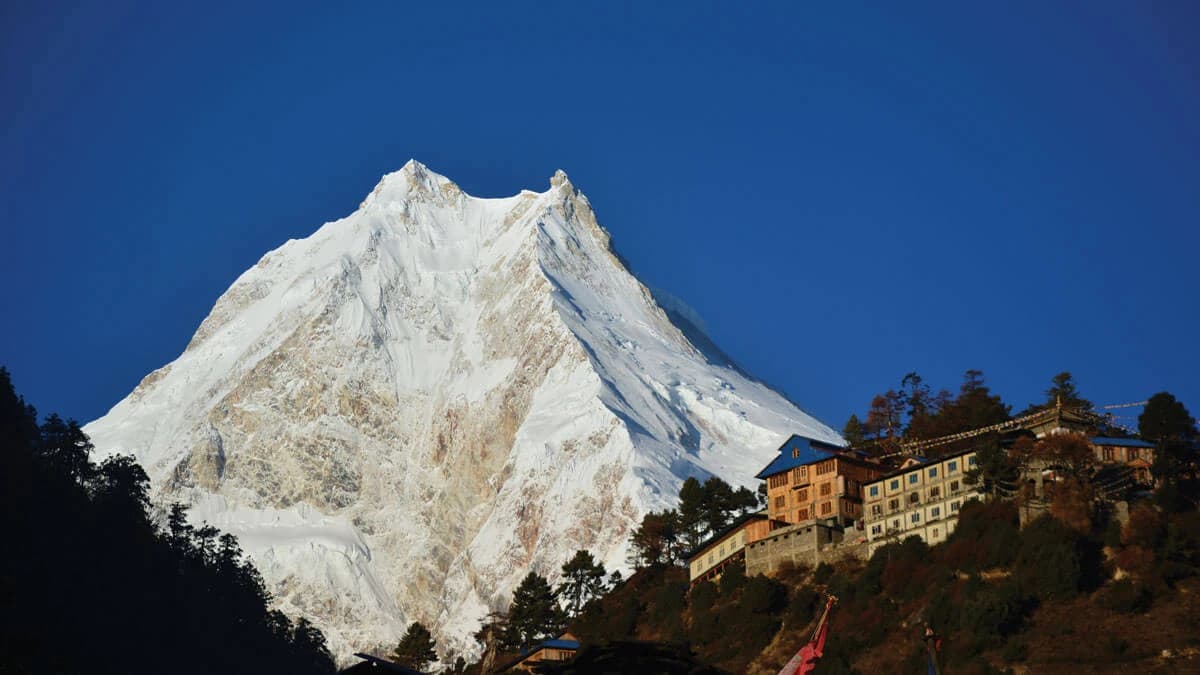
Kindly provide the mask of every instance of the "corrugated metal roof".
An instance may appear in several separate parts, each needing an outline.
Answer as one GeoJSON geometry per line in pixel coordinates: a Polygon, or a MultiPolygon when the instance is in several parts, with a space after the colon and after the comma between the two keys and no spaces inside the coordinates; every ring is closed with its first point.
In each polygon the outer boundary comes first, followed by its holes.
{"type": "Polygon", "coordinates": [[[779,455],[766,467],[757,474],[756,478],[763,479],[799,466],[806,465],[826,459],[835,455],[840,448],[794,434],[778,449],[779,455]]]}
{"type": "Polygon", "coordinates": [[[392,672],[400,673],[403,675],[424,675],[419,671],[413,670],[378,657],[363,653],[355,653],[354,655],[372,664],[376,667],[392,672]]]}
{"type": "Polygon", "coordinates": [[[1154,444],[1140,439],[1099,437],[1093,437],[1089,439],[1094,445],[1124,447],[1155,448],[1154,444]]]}

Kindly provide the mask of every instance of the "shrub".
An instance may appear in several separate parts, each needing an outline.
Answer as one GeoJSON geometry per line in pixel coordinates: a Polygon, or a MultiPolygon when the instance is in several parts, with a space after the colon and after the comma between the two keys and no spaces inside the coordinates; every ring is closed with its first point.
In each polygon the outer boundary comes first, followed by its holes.
{"type": "Polygon", "coordinates": [[[971,571],[1006,566],[1012,563],[1020,541],[1016,507],[1009,501],[997,501],[986,504],[972,500],[963,505],[958,523],[942,551],[942,559],[949,567],[971,571]]]}
{"type": "Polygon", "coordinates": [[[1133,509],[1126,524],[1122,530],[1121,541],[1126,546],[1138,546],[1148,549],[1156,549],[1166,534],[1165,518],[1156,509],[1143,502],[1133,509]]]}
{"type": "Polygon", "coordinates": [[[722,574],[720,580],[720,585],[721,595],[728,597],[735,593],[746,584],[746,576],[744,567],[737,564],[733,564],[726,568],[722,574]]]}
{"type": "Polygon", "coordinates": [[[684,629],[682,620],[688,583],[678,580],[669,580],[664,582],[652,592],[648,615],[651,620],[658,627],[662,638],[670,642],[682,642],[684,638],[684,629]]]}
{"type": "Polygon", "coordinates": [[[1078,593],[1082,576],[1079,537],[1076,532],[1054,518],[1044,515],[1033,522],[1023,532],[1015,563],[1015,572],[1022,591],[1039,600],[1072,598],[1078,593]]]}
{"type": "Polygon", "coordinates": [[[1018,639],[1013,639],[1005,643],[1001,651],[1001,656],[1007,663],[1020,663],[1025,661],[1028,657],[1028,647],[1024,640],[1018,639]]]}
{"type": "Polygon", "coordinates": [[[795,589],[789,601],[787,612],[785,616],[787,622],[790,626],[797,627],[806,625],[814,618],[821,596],[814,590],[806,586],[795,589]]]}
{"type": "Polygon", "coordinates": [[[1140,577],[1146,577],[1151,575],[1154,568],[1156,559],[1154,552],[1139,546],[1128,546],[1118,552],[1115,558],[1116,565],[1122,570],[1140,577]]]}
{"type": "Polygon", "coordinates": [[[1172,517],[1167,527],[1165,539],[1163,543],[1163,555],[1167,559],[1193,567],[1200,567],[1200,512],[1193,511],[1188,513],[1180,514],[1172,517]]]}
{"type": "Polygon", "coordinates": [[[826,584],[830,578],[834,573],[834,568],[829,564],[825,562],[821,562],[814,570],[814,581],[819,584],[826,584]]]}
{"type": "Polygon", "coordinates": [[[1106,609],[1122,613],[1140,613],[1149,608],[1152,597],[1145,587],[1128,579],[1121,579],[1099,592],[1096,597],[1097,604],[1106,609]]]}
{"type": "Polygon", "coordinates": [[[689,601],[689,605],[693,613],[700,612],[706,612],[712,609],[715,604],[718,597],[718,591],[716,585],[710,581],[702,581],[694,586],[690,592],[689,601]]]}
{"type": "Polygon", "coordinates": [[[975,644],[982,647],[994,645],[998,639],[1014,632],[1019,628],[1022,616],[1022,604],[1020,594],[1012,583],[1006,583],[998,586],[979,585],[977,590],[968,596],[963,603],[959,616],[959,626],[975,644]]]}
{"type": "Polygon", "coordinates": [[[757,575],[748,579],[745,583],[741,600],[738,607],[748,614],[759,615],[777,614],[787,607],[787,589],[779,582],[771,578],[761,575],[757,575]]]}

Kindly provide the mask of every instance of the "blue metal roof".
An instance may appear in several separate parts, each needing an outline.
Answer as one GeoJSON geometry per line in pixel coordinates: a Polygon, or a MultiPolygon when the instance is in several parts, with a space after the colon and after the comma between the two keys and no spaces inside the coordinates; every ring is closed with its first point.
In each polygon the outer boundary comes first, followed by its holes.
{"type": "Polygon", "coordinates": [[[555,639],[543,641],[539,646],[541,648],[572,649],[578,650],[580,646],[579,642],[574,640],[555,639]]]}
{"type": "Polygon", "coordinates": [[[779,455],[755,476],[759,479],[764,479],[772,475],[784,472],[793,468],[817,462],[834,456],[839,448],[811,439],[797,435],[793,435],[778,449],[779,455]],[[794,458],[793,454],[795,450],[799,451],[794,458]]]}
{"type": "Polygon", "coordinates": [[[1154,444],[1144,440],[1125,438],[1097,437],[1093,437],[1089,440],[1095,445],[1123,447],[1154,448],[1154,444]]]}
{"type": "Polygon", "coordinates": [[[354,655],[366,661],[371,663],[375,666],[387,671],[400,673],[403,675],[424,675],[419,671],[413,670],[378,657],[363,653],[355,653],[354,655]]]}

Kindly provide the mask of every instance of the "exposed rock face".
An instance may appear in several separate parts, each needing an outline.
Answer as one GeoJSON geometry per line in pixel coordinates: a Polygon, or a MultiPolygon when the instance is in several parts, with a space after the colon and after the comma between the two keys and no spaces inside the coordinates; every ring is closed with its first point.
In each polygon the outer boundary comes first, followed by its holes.
{"type": "Polygon", "coordinates": [[[159,500],[191,502],[193,516],[238,535],[286,613],[306,615],[325,632],[338,656],[396,641],[410,620],[432,626],[443,652],[474,651],[470,636],[488,610],[506,607],[511,589],[531,568],[552,577],[575,549],[588,548],[611,569],[624,566],[627,536],[646,511],[671,506],[684,477],[715,474],[745,485],[792,431],[840,443],[836,433],[727,363],[704,337],[689,339],[613,254],[586,198],[559,171],[548,191],[498,199],[471,198],[445,178],[412,161],[383,179],[355,213],[268,253],[220,298],[179,359],[147,376],[128,397],[86,428],[101,454],[132,453],[149,472],[159,500]]]}

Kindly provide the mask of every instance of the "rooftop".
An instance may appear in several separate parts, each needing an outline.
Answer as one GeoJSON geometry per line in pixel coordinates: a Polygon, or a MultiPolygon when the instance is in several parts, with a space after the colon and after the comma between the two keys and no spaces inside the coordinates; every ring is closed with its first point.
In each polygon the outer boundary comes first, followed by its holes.
{"type": "Polygon", "coordinates": [[[842,448],[794,434],[778,449],[778,456],[766,467],[757,474],[756,478],[763,479],[776,474],[784,472],[793,468],[817,462],[837,455],[848,456],[841,453],[842,448]]]}
{"type": "Polygon", "coordinates": [[[719,541],[749,522],[756,519],[763,519],[768,518],[767,510],[761,510],[756,512],[745,514],[736,519],[724,528],[707,538],[684,556],[684,560],[690,561],[719,541]]]}
{"type": "Polygon", "coordinates": [[[1104,446],[1147,448],[1155,448],[1154,444],[1150,442],[1138,439],[1126,438],[1100,437],[1093,437],[1089,439],[1093,445],[1104,446]]]}

